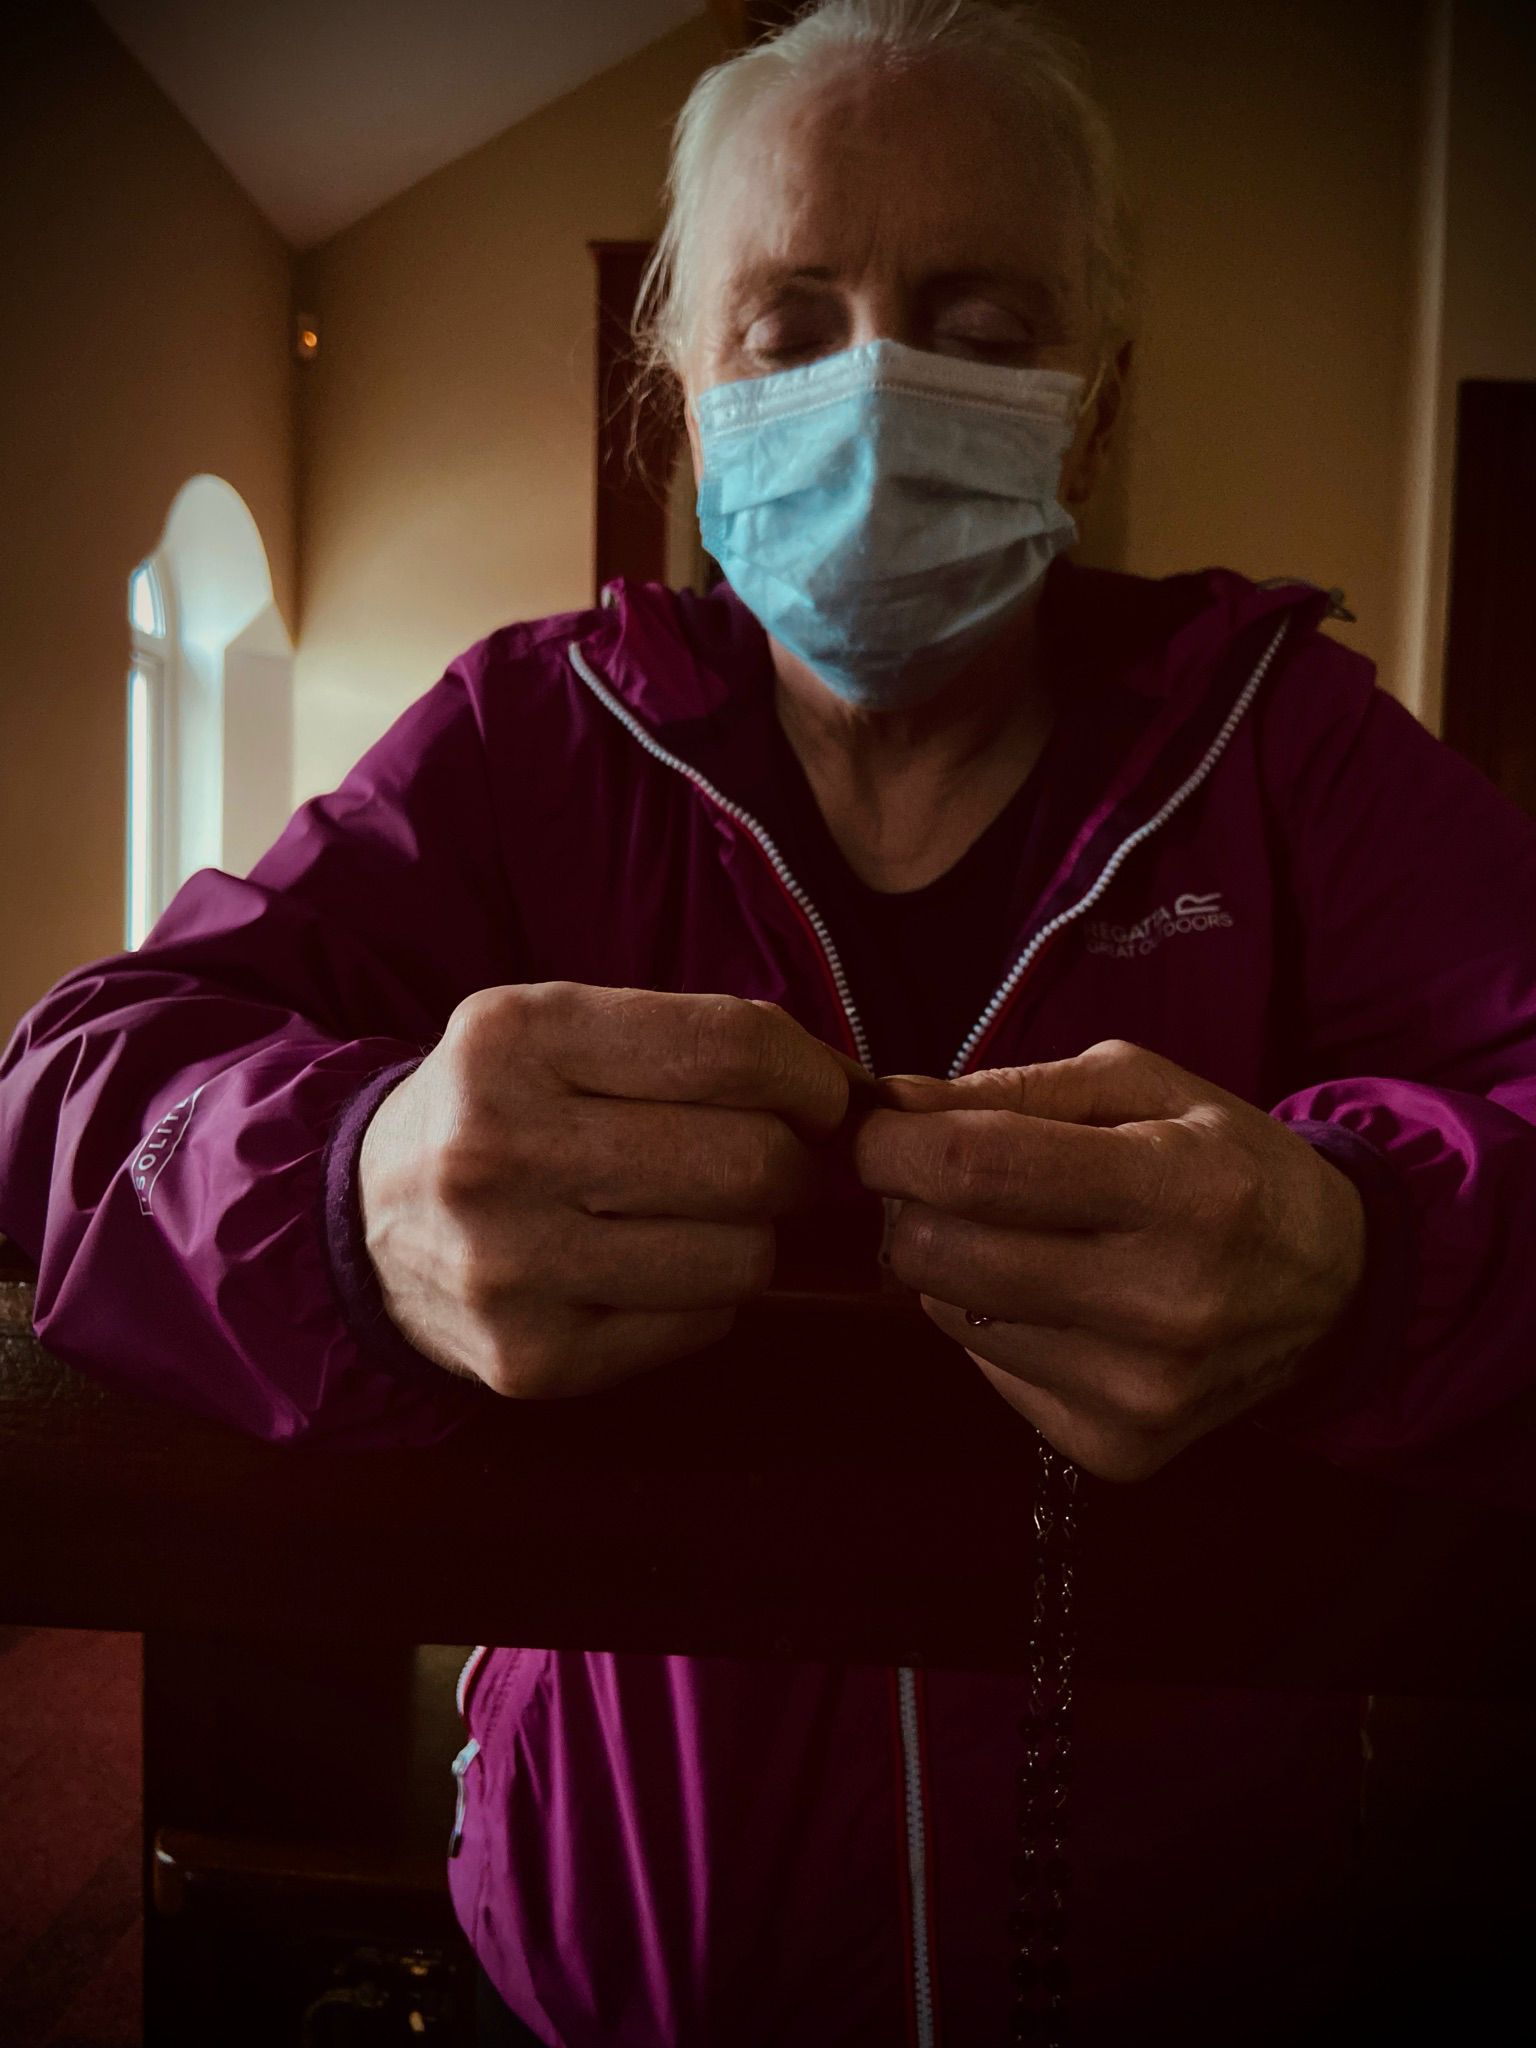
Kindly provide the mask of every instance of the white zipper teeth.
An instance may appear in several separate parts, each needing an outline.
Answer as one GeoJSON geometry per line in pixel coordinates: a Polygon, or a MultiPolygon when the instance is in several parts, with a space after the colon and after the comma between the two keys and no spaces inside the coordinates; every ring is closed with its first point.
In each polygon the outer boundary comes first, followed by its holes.
{"type": "Polygon", "coordinates": [[[810,898],[794,876],[766,828],[745,809],[731,801],[697,769],[662,746],[602,682],[585,659],[577,642],[567,648],[574,668],[602,704],[617,718],[648,754],[679,773],[751,834],[767,857],[781,883],[805,915],[823,951],[856,1048],[858,1059],[867,1071],[874,1072],[867,1039],[843,966],[828,928],[810,898]]]}
{"type": "MultiPolygon", "coordinates": [[[[806,917],[823,950],[862,1065],[874,1072],[867,1039],[833,940],[818,910],[792,873],[766,829],[742,807],[730,801],[697,769],[662,746],[599,679],[575,642],[567,648],[574,668],[585,684],[648,754],[680,774],[753,835],[782,883],[806,917]]],[[[903,1792],[911,1892],[917,2048],[933,2048],[934,2036],[925,1886],[926,1834],[916,1722],[915,1677],[911,1667],[898,1668],[903,1764],[903,1792]]],[[[887,1200],[885,1238],[889,1240],[894,1205],[887,1200]]]]}
{"type": "Polygon", "coordinates": [[[1123,862],[1135,848],[1161,828],[1211,772],[1249,706],[1270,665],[1289,624],[1289,616],[1283,617],[1248,681],[1199,764],[1156,813],[1122,841],[1109,858],[1093,886],[1082,897],[1047,922],[1029,942],[987,1004],[951,1064],[948,1078],[956,1079],[1043,945],[1060,929],[1081,917],[1102,897],[1123,862]]]}
{"type": "Polygon", "coordinates": [[[917,1710],[915,1676],[911,1667],[898,1668],[900,1726],[902,1735],[909,1892],[911,1904],[914,2000],[917,2048],[934,2048],[934,2022],[927,1908],[926,1856],[926,1831],[917,1710]]]}
{"type": "Polygon", "coordinates": [[[475,1645],[460,1670],[455,1691],[456,1710],[463,1717],[469,1685],[475,1672],[487,1653],[488,1645],[475,1645]]]}
{"type": "MultiPolygon", "coordinates": [[[[1047,939],[1097,903],[1130,853],[1163,825],[1209,775],[1255,695],[1288,628],[1289,616],[1282,618],[1263,655],[1199,764],[1152,818],[1127,836],[1111,855],[1090,891],[1043,926],[1020,954],[978,1018],[949,1068],[949,1078],[956,1078],[1047,939]]],[[[789,894],[801,909],[823,950],[862,1065],[873,1072],[867,1039],[836,947],[818,910],[793,875],[768,832],[750,813],[724,796],[701,772],[662,746],[602,682],[573,641],[568,650],[572,664],[586,685],[647,753],[680,774],[753,835],[789,894]]],[[[926,1883],[926,1831],[914,1670],[899,1666],[898,1680],[911,1915],[917,2048],[934,2048],[934,2026],[926,1883]]],[[[887,1205],[887,1237],[892,1215],[887,1205]]]]}

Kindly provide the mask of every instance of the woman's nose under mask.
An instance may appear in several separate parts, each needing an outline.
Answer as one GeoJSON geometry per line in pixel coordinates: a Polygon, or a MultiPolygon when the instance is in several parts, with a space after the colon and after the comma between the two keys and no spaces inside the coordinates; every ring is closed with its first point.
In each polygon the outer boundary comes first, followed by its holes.
{"type": "Polygon", "coordinates": [[[773,637],[803,660],[838,696],[867,709],[899,709],[933,697],[1034,589],[1054,556],[1077,539],[1076,523],[1057,500],[1062,466],[1084,404],[1084,379],[1074,373],[987,364],[875,340],[800,367],[706,389],[694,399],[703,463],[697,503],[703,542],[738,595],[773,637]]]}

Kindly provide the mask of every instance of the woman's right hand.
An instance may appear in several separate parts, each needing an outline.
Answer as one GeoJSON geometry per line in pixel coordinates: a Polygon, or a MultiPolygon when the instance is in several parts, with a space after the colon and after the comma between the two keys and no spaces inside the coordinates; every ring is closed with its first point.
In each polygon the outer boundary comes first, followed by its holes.
{"type": "Polygon", "coordinates": [[[811,1191],[814,1147],[842,1125],[857,1067],[771,1004],[722,995],[687,995],[553,983],[485,988],[459,1004],[434,1050],[383,1100],[364,1133],[358,1181],[366,1243],[391,1320],[417,1349],[451,1372],[477,1377],[504,1396],[542,1398],[586,1393],[718,1340],[729,1331],[737,1305],[767,1287],[775,1261],[774,1219],[811,1191]]]}

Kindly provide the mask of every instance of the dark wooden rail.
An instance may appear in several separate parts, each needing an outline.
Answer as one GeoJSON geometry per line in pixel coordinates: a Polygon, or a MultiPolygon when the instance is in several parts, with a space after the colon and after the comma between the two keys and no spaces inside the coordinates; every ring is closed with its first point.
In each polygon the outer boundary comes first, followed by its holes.
{"type": "MultiPolygon", "coordinates": [[[[422,1741],[413,1702],[413,1644],[478,1642],[1011,1669],[1025,1660],[1033,1436],[955,1349],[900,1297],[769,1296],[714,1350],[599,1397],[566,1403],[485,1403],[473,1427],[433,1450],[363,1454],[265,1445],[155,1403],[112,1393],[49,1355],[32,1335],[29,1281],[0,1239],[0,1622],[144,1630],[145,2040],[166,2048],[218,2039],[242,2048],[295,2038],[294,2015],[313,1994],[315,1944],[396,1940],[468,1962],[448,1905],[442,1859],[453,1730],[422,1741]]],[[[1536,1693],[1536,1521],[1408,1493],[1338,1471],[1252,1426],[1236,1425],[1134,1489],[1085,1484],[1079,1588],[1081,1670],[1102,1678],[1468,1696],[1536,1693]]]]}
{"type": "MultiPolygon", "coordinates": [[[[474,1429],[434,1450],[361,1454],[261,1444],[167,1408],[108,1392],[49,1356],[30,1334],[30,1292],[15,1266],[0,1282],[0,1620],[15,1623],[404,1644],[471,1641],[1010,1669],[1023,1663],[1030,1555],[1030,1434],[959,1353],[902,1301],[770,1295],[714,1350],[599,1397],[567,1403],[486,1403],[474,1429]]],[[[1248,1425],[1209,1438],[1141,1487],[1086,1486],[1080,1588],[1080,1662],[1085,1674],[1191,1682],[1476,1694],[1536,1690],[1536,1518],[1499,1515],[1345,1474],[1248,1425]]]]}

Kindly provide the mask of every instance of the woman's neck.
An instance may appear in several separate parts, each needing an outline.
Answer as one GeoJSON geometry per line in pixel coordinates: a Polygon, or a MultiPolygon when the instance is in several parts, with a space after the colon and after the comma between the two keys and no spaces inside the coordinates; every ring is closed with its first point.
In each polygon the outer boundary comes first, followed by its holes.
{"type": "Polygon", "coordinates": [[[1055,715],[1034,603],[932,700],[900,711],[867,712],[840,699],[794,656],[772,641],[777,717],[803,768],[830,832],[853,871],[870,887],[893,892],[921,888],[947,871],[997,816],[1031,771],[1049,738],[1055,715]]]}

